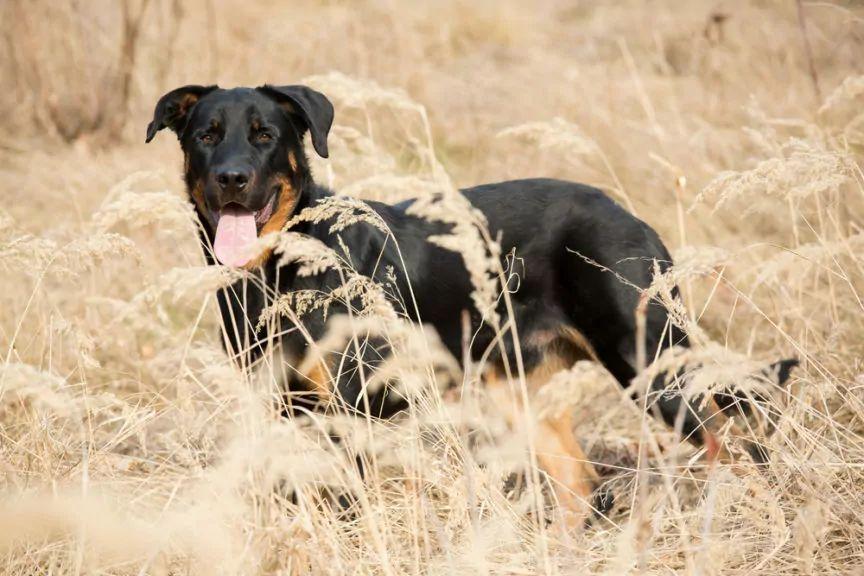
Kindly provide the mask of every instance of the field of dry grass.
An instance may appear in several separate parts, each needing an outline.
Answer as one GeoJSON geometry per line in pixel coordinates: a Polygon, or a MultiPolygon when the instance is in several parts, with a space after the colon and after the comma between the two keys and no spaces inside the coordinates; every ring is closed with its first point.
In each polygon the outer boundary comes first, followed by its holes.
{"type": "Polygon", "coordinates": [[[864,574],[864,4],[853,2],[737,1],[492,1],[300,0],[282,5],[256,0],[6,1],[0,4],[0,430],[0,572],[11,575],[52,574],[864,574]],[[445,188],[530,176],[558,176],[599,186],[658,230],[678,262],[670,277],[681,284],[686,312],[679,318],[716,374],[730,378],[752,361],[801,358],[770,444],[772,463],[761,471],[747,460],[709,467],[700,453],[651,420],[597,366],[580,364],[550,381],[542,397],[576,411],[579,438],[617,497],[609,517],[583,530],[537,521],[535,490],[507,495],[503,479],[530,464],[528,448],[485,403],[474,373],[463,374],[438,353],[434,337],[405,324],[383,325],[397,352],[392,368],[415,400],[399,422],[373,422],[336,415],[288,421],[275,414],[273,372],[240,373],[222,350],[213,290],[232,275],[222,268],[205,268],[180,178],[181,156],[169,133],[144,146],[144,133],[157,97],[182,83],[227,85],[309,83],[329,96],[337,108],[328,161],[314,160],[316,179],[352,197],[397,200],[445,188]],[[325,492],[354,494],[354,512],[347,516],[321,496],[325,492]],[[365,479],[352,466],[355,453],[368,460],[365,479]],[[449,378],[463,394],[439,393],[438,385],[449,378]]]}

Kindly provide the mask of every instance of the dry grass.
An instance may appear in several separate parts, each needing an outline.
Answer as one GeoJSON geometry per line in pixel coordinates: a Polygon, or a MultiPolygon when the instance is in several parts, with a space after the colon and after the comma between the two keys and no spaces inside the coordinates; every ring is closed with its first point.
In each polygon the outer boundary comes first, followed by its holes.
{"type": "MultiPolygon", "coordinates": [[[[0,355],[0,570],[5,574],[458,574],[864,574],[864,193],[864,13],[859,2],[804,2],[803,11],[818,86],[812,77],[794,1],[564,2],[401,3],[300,0],[280,7],[257,1],[28,2],[9,0],[0,6],[0,108],[0,355]],[[575,409],[580,439],[615,491],[618,503],[608,518],[581,532],[536,521],[537,490],[509,496],[502,489],[509,473],[530,468],[529,446],[486,407],[474,366],[461,373],[431,334],[386,306],[376,286],[353,280],[346,254],[325,255],[346,274],[345,293],[367,295],[368,313],[340,323],[321,348],[341,348],[356,335],[386,338],[397,351],[383,371],[412,402],[400,422],[371,422],[337,415],[286,421],[273,412],[278,357],[253,376],[236,370],[222,352],[212,290],[238,277],[233,271],[203,267],[191,211],[183,199],[179,153],[168,135],[144,148],[144,129],[157,96],[181,83],[292,83],[304,78],[328,94],[338,108],[329,162],[315,161],[317,180],[362,199],[445,198],[419,206],[426,218],[454,218],[464,212],[452,187],[522,176],[555,175],[598,185],[659,230],[679,264],[652,292],[662,298],[671,279],[683,287],[684,303],[675,316],[702,345],[697,351],[720,377],[738,374],[748,359],[802,358],[770,444],[772,463],[762,472],[746,462],[707,468],[697,453],[642,413],[597,365],[581,364],[552,378],[537,409],[575,409]],[[351,492],[355,513],[344,518],[332,496],[351,492]],[[365,479],[352,466],[355,454],[367,460],[365,479]]],[[[462,224],[463,241],[437,240],[462,251],[478,287],[475,304],[482,309],[498,296],[504,271],[485,258],[487,240],[475,221],[462,224]]],[[[347,209],[344,226],[360,213],[347,202],[329,209],[347,209]]],[[[283,238],[283,258],[304,257],[283,238]]],[[[273,312],[296,314],[296,300],[273,312]]]]}

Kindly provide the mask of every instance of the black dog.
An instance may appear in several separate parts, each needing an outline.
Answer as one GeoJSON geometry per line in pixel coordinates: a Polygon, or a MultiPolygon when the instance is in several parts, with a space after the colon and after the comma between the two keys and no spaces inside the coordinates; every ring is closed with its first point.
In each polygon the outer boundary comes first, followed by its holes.
{"type": "MultiPolygon", "coordinates": [[[[295,265],[279,267],[268,252],[250,261],[249,246],[258,236],[282,230],[289,218],[333,194],[313,181],[302,140],[308,130],[316,153],[328,157],[327,137],[335,111],[325,96],[305,86],[263,86],[256,89],[185,86],[162,96],[146,133],[148,142],[164,127],[176,132],[185,155],[185,182],[202,225],[202,242],[208,262],[261,270],[266,282],[263,288],[250,283],[223,290],[217,295],[231,349],[243,362],[253,362],[274,338],[267,328],[256,329],[261,312],[273,295],[309,289],[327,293],[343,282],[333,270],[312,276],[298,275],[295,265]]],[[[587,356],[599,360],[624,388],[637,376],[636,312],[641,292],[651,284],[656,262],[662,272],[671,265],[670,255],[653,229],[621,208],[601,191],[587,186],[552,179],[530,179],[486,185],[461,191],[485,216],[493,237],[500,234],[502,253],[513,251],[525,264],[518,290],[512,294],[513,319],[518,327],[522,358],[530,384],[587,356]]],[[[450,227],[406,214],[411,201],[394,206],[376,202],[367,203],[389,227],[404,257],[404,266],[392,241],[378,228],[362,221],[340,232],[357,272],[386,283],[385,271],[393,270],[398,294],[412,294],[417,304],[404,307],[413,320],[432,324],[453,356],[461,359],[464,333],[463,311],[470,311],[473,356],[476,360],[495,343],[496,333],[484,324],[471,299],[472,285],[461,256],[427,241],[430,236],[446,233],[450,227]]],[[[590,495],[598,479],[572,435],[571,421],[566,417],[539,423],[538,454],[541,463],[562,488],[558,497],[573,508],[590,495]]],[[[364,406],[378,416],[388,417],[405,406],[401,398],[381,393],[363,399],[357,372],[344,368],[332,381],[320,370],[293,374],[288,390],[334,395],[348,406],[364,406]]],[[[644,308],[646,357],[671,346],[688,346],[687,336],[669,321],[666,308],[652,301],[644,308]]],[[[326,329],[325,315],[319,310],[303,316],[303,332],[281,321],[279,343],[299,365],[310,340],[321,339],[326,329]]],[[[683,433],[696,443],[709,439],[695,411],[688,409],[678,393],[660,393],[656,405],[665,422],[683,424],[683,433]]],[[[300,222],[291,229],[338,248],[327,223],[300,222]]],[[[505,353],[493,357],[487,386],[517,361],[511,340],[505,339],[505,353]]],[[[715,404],[727,410],[741,403],[719,394],[715,404]]],[[[785,381],[792,363],[780,366],[785,381]]],[[[659,378],[653,387],[663,389],[659,378]]]]}

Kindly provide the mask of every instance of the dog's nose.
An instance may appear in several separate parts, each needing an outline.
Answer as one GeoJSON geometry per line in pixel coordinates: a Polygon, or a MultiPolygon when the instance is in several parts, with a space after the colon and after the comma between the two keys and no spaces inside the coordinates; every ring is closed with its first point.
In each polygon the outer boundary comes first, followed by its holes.
{"type": "Polygon", "coordinates": [[[241,169],[231,168],[219,172],[216,176],[216,180],[220,187],[224,191],[242,191],[246,186],[250,179],[250,173],[241,169]]]}

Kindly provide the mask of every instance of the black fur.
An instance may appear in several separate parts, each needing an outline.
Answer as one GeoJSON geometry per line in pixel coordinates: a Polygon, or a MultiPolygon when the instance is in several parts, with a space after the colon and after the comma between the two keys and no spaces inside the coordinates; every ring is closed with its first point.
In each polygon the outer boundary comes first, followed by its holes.
{"type": "MultiPolygon", "coordinates": [[[[499,237],[503,255],[515,250],[520,287],[511,295],[526,370],[539,366],[550,347],[576,358],[579,353],[561,332],[573,328],[586,337],[599,359],[624,388],[637,374],[635,313],[642,289],[650,286],[656,263],[662,271],[671,265],[670,255],[654,230],[615,203],[599,189],[554,179],[527,179],[477,186],[461,192],[486,217],[492,237],[499,237]]],[[[270,184],[275,174],[286,178],[299,195],[294,214],[313,206],[333,193],[314,183],[303,148],[303,134],[309,130],[317,153],[327,156],[326,140],[334,109],[323,95],[305,87],[263,87],[254,90],[189,87],[171,92],[159,102],[147,135],[148,142],[162,126],[176,130],[188,159],[186,178],[190,190],[203,181],[206,210],[196,205],[204,230],[203,245],[212,242],[217,211],[231,201],[256,210],[285,189],[270,184]],[[212,173],[228,162],[251,166],[254,186],[228,196],[212,185],[212,173]],[[249,131],[250,120],[257,118],[273,132],[275,139],[262,146],[249,131]],[[202,141],[201,134],[216,133],[217,141],[202,141]],[[294,155],[294,167],[285,158],[294,155]]],[[[462,359],[463,312],[468,312],[474,338],[470,353],[476,360],[493,344],[494,332],[483,324],[470,296],[473,288],[460,255],[429,242],[430,236],[448,232],[448,226],[409,215],[412,200],[395,205],[367,202],[391,229],[404,259],[405,268],[392,240],[374,226],[360,222],[340,232],[357,271],[387,284],[387,270],[396,272],[392,291],[404,297],[406,315],[435,327],[447,349],[458,359],[462,359]],[[416,310],[408,295],[416,296],[416,310]]],[[[254,283],[238,284],[218,293],[231,351],[244,363],[252,363],[264,352],[272,335],[254,328],[265,305],[273,299],[254,283]]],[[[328,292],[342,284],[335,271],[302,278],[293,264],[276,270],[276,258],[270,258],[261,269],[268,290],[280,294],[309,289],[328,292]]],[[[666,309],[653,301],[647,307],[645,336],[648,359],[669,346],[688,346],[687,336],[669,322],[666,309]]],[[[348,406],[364,407],[357,372],[359,361],[375,366],[381,355],[370,347],[358,358],[349,359],[338,381],[337,391],[348,406]]],[[[697,442],[700,438],[696,416],[682,409],[682,398],[674,392],[661,393],[656,404],[663,419],[672,425],[681,412],[684,416],[684,433],[697,442]]],[[[293,358],[303,358],[307,340],[283,318],[279,328],[281,342],[293,358]]],[[[291,230],[313,237],[341,252],[335,236],[328,233],[329,223],[301,222],[291,230]]],[[[372,413],[386,418],[405,406],[400,397],[378,394],[368,399],[372,413]]],[[[324,336],[327,325],[323,312],[317,311],[303,317],[303,325],[314,340],[324,336]]],[[[314,401],[301,399],[307,385],[295,374],[288,384],[296,403],[314,409],[314,401]]],[[[511,338],[505,338],[505,353],[515,362],[511,338]]],[[[788,365],[780,376],[788,377],[788,365]]],[[[502,303],[498,313],[506,316],[502,303]]]]}

